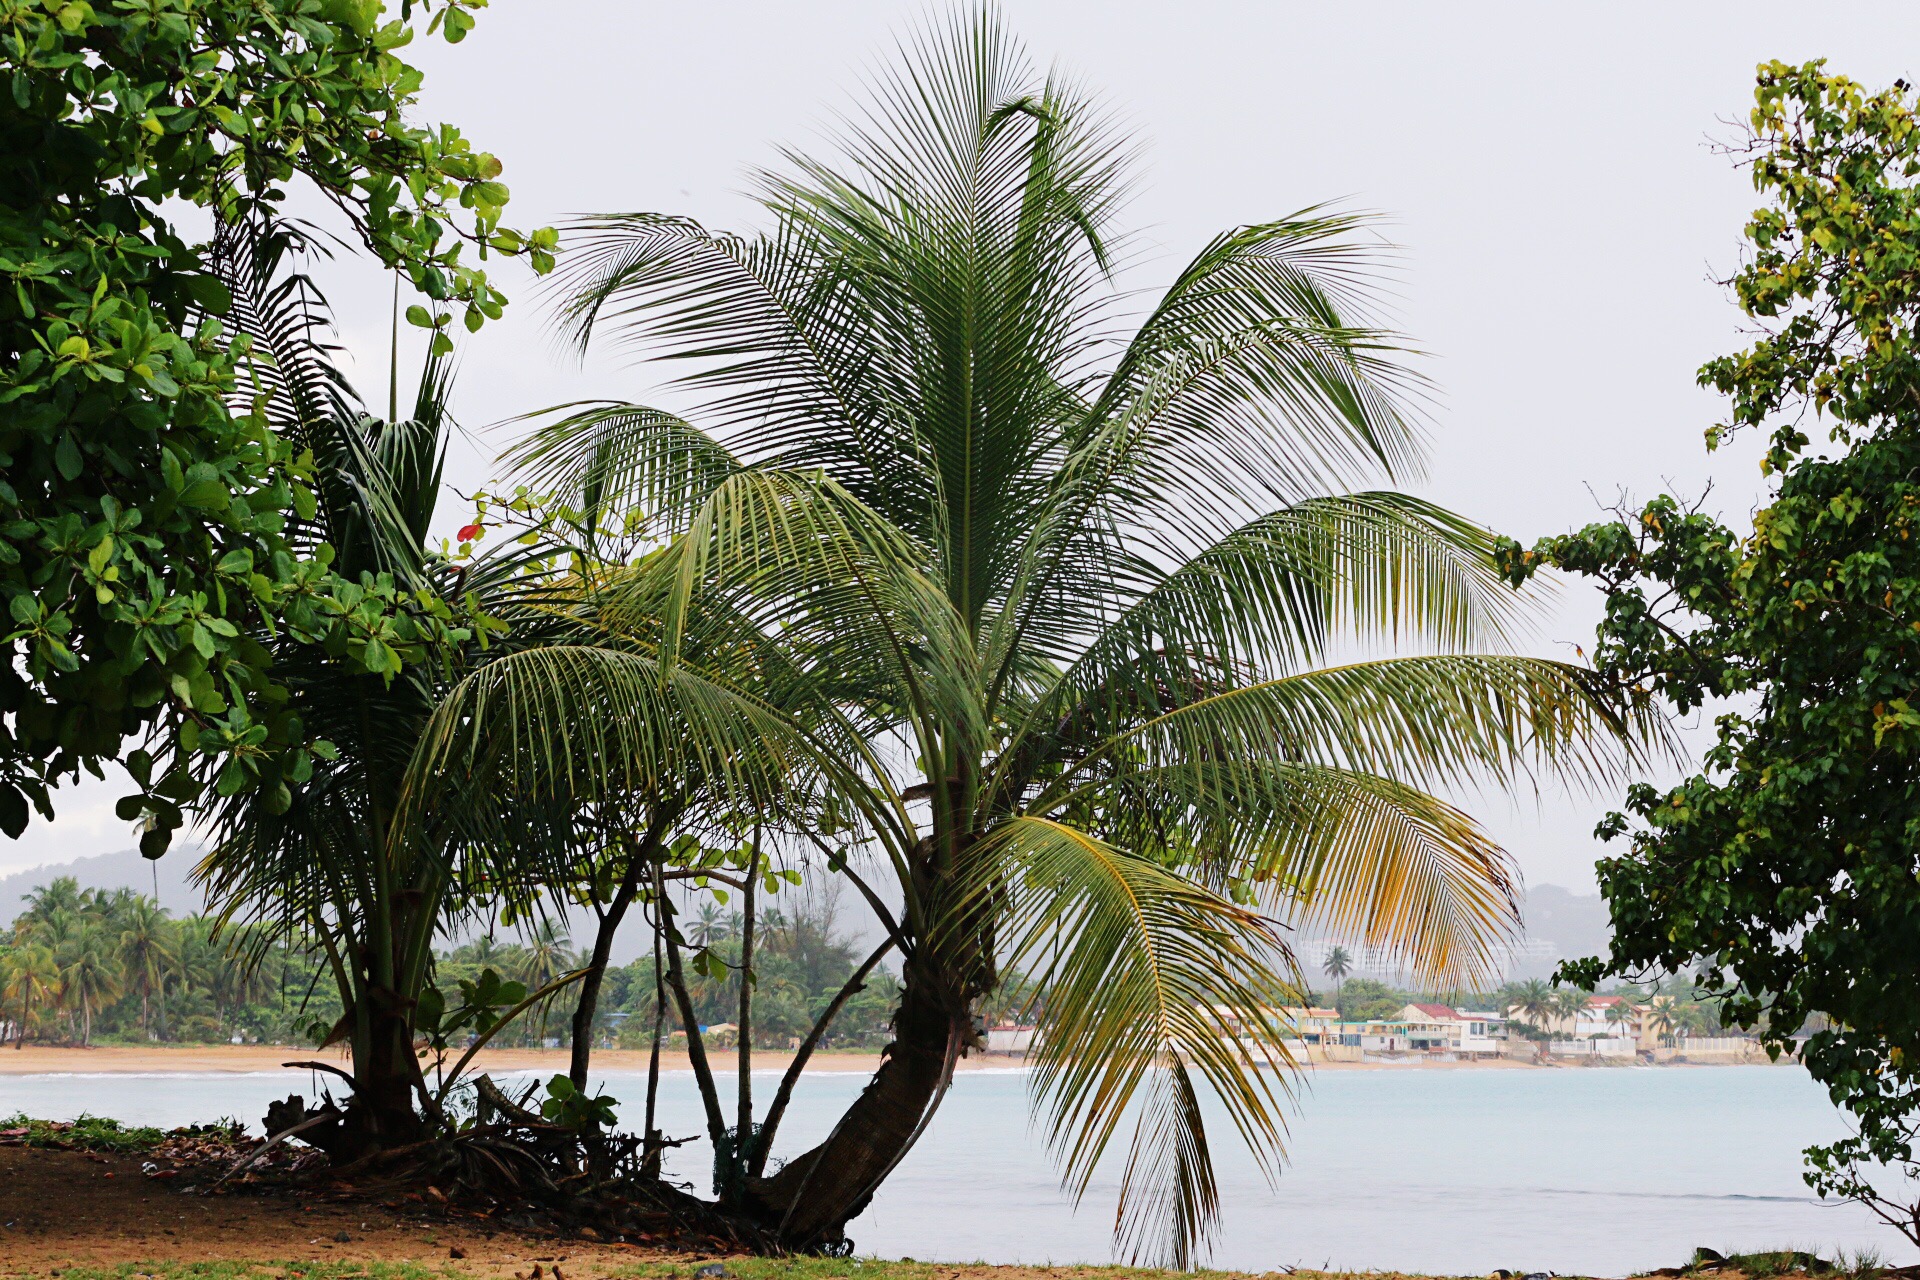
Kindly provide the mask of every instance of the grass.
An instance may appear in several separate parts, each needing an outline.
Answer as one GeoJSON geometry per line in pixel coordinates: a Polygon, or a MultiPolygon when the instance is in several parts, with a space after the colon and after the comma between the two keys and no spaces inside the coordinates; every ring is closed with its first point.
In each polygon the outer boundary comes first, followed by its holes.
{"type": "Polygon", "coordinates": [[[21,1113],[9,1118],[0,1118],[0,1133],[10,1133],[9,1141],[40,1149],[65,1149],[130,1154],[151,1150],[165,1140],[168,1134],[159,1128],[123,1125],[115,1119],[84,1115],[71,1123],[34,1119],[21,1113]]]}
{"type": "Polygon", "coordinates": [[[136,1154],[150,1151],[170,1138],[183,1137],[229,1141],[239,1133],[241,1125],[232,1119],[168,1130],[153,1127],[125,1125],[115,1119],[84,1114],[71,1122],[43,1120],[17,1114],[9,1118],[0,1118],[0,1134],[8,1134],[0,1142],[40,1149],[59,1149],[121,1154],[136,1154]]]}

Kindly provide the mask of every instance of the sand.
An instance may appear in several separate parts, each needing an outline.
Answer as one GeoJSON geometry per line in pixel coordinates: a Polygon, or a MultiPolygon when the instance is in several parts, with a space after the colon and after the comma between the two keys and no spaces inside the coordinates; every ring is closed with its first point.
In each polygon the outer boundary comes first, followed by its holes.
{"type": "MultiPolygon", "coordinates": [[[[0,1046],[0,1075],[68,1073],[266,1072],[292,1061],[327,1061],[345,1068],[348,1063],[345,1053],[283,1046],[99,1046],[86,1049],[28,1044],[22,1050],[0,1046]]],[[[566,1050],[507,1049],[482,1051],[473,1069],[497,1072],[534,1070],[565,1072],[570,1062],[566,1050]]],[[[1536,1069],[1532,1062],[1503,1059],[1457,1062],[1412,1060],[1396,1063],[1323,1062],[1316,1059],[1311,1065],[1317,1070],[1355,1070],[1536,1069]]],[[[818,1053],[809,1060],[809,1071],[871,1073],[880,1064],[878,1053],[818,1053]]],[[[595,1071],[645,1071],[649,1058],[645,1051],[598,1050],[592,1059],[595,1071]]],[[[996,1054],[961,1058],[957,1068],[963,1072],[1023,1067],[1021,1056],[996,1054]]],[[[783,1070],[792,1062],[790,1053],[757,1050],[753,1059],[756,1070],[783,1070]]],[[[685,1054],[666,1054],[661,1061],[667,1070],[690,1070],[685,1054]]],[[[725,1075],[735,1070],[730,1050],[715,1060],[715,1070],[725,1075]]]]}

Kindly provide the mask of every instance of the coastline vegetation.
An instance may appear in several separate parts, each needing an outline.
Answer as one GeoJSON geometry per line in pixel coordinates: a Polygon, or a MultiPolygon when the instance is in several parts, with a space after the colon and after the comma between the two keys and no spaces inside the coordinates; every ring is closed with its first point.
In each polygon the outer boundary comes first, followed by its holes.
{"type": "MultiPolygon", "coordinates": [[[[0,1044],[206,1044],[232,1041],[310,1046],[313,1027],[337,1023],[342,1009],[319,948],[296,937],[260,936],[258,926],[220,929],[217,917],[197,914],[177,919],[137,892],[84,890],[64,876],[32,891],[0,946],[0,1044]]],[[[758,1011],[752,1029],[756,1047],[784,1050],[805,1035],[860,963],[834,900],[797,892],[760,918],[754,969],[758,1011]]],[[[490,969],[532,991],[586,961],[550,920],[503,941],[485,935],[437,954],[434,980],[450,990],[490,969]]],[[[723,969],[718,977],[703,969],[687,984],[697,1022],[708,1027],[730,1024],[738,1011],[741,917],[707,902],[690,918],[688,940],[717,957],[723,969]]],[[[650,956],[608,968],[594,1033],[598,1045],[631,1049],[645,1047],[655,1018],[658,983],[650,956]]],[[[885,1044],[898,979],[884,968],[867,975],[866,989],[844,1003],[819,1045],[826,1050],[876,1050],[885,1044]]],[[[499,1048],[569,1042],[572,1022],[564,1012],[536,1009],[495,1036],[499,1048]]]]}

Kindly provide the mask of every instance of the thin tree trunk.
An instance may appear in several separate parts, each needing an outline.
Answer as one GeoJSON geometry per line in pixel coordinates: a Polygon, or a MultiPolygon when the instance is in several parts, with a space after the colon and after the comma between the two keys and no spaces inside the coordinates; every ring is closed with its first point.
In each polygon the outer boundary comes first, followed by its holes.
{"type": "Polygon", "coordinates": [[[655,868],[656,890],[660,904],[667,959],[667,981],[674,994],[688,1039],[688,1054],[704,1104],[710,1140],[717,1151],[725,1145],[727,1128],[700,1029],[684,979],[676,930],[673,921],[674,913],[667,896],[662,872],[657,862],[655,868]]]}
{"type": "Polygon", "coordinates": [[[658,1177],[662,1154],[661,1139],[656,1123],[661,1044],[665,1010],[665,991],[662,949],[662,922],[659,905],[655,903],[653,957],[655,980],[655,1010],[652,1029],[646,1100],[642,1173],[658,1177]]]}
{"type": "Polygon", "coordinates": [[[607,910],[601,914],[587,973],[581,980],[581,989],[571,1025],[572,1038],[569,1077],[576,1089],[585,1091],[590,1064],[592,1031],[597,1012],[597,1003],[614,938],[636,893],[643,863],[637,855],[630,859],[624,876],[607,910]]]}
{"type": "Polygon", "coordinates": [[[751,1050],[751,1002],[753,983],[752,969],[755,923],[756,890],[760,872],[760,831],[756,828],[745,885],[737,1042],[738,1086],[737,1122],[735,1132],[734,1156],[743,1176],[750,1163],[755,1146],[752,1136],[751,1050]]]}

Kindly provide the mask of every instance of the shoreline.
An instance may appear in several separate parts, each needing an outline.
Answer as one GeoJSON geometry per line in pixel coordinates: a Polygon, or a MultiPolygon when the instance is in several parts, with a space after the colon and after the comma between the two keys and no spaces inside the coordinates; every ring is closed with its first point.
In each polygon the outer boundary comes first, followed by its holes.
{"type": "MultiPolygon", "coordinates": [[[[316,1051],[293,1046],[235,1045],[168,1046],[164,1045],[75,1047],[27,1045],[24,1049],[0,1046],[0,1077],[29,1075],[252,1074],[283,1070],[289,1061],[321,1061],[345,1068],[349,1059],[343,1050],[316,1051]]],[[[1328,1061],[1315,1056],[1302,1065],[1311,1071],[1501,1070],[1595,1069],[1573,1061],[1537,1062],[1507,1058],[1460,1061],[1328,1061]]],[[[570,1053],[563,1049],[488,1049],[478,1054],[471,1072],[567,1071],[570,1053]]],[[[812,1055],[807,1070],[834,1073],[870,1073],[879,1067],[880,1053],[823,1052],[812,1055]]],[[[645,1072],[649,1056],[646,1050],[596,1050],[592,1059],[595,1072],[645,1072]]],[[[1028,1065],[1024,1055],[997,1054],[959,1059],[959,1073],[1022,1070],[1028,1065]]],[[[755,1072],[785,1071],[794,1056],[788,1051],[757,1050],[753,1057],[755,1072]]],[[[662,1070],[681,1072],[692,1070],[685,1053],[662,1053],[662,1070]]],[[[1745,1065],[1689,1062],[1661,1066],[1745,1065]]]]}

